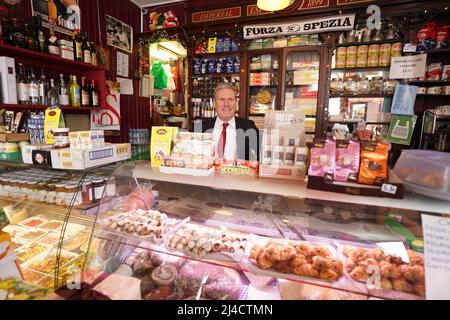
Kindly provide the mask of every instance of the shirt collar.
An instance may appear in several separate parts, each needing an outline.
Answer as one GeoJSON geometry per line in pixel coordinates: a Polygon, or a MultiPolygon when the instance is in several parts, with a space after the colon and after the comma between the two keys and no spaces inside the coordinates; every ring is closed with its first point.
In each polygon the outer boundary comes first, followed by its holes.
{"type": "MultiPolygon", "coordinates": [[[[223,127],[224,122],[218,117],[216,117],[215,128],[223,127]]],[[[234,129],[236,128],[236,124],[235,117],[234,115],[233,118],[229,121],[228,122],[229,126],[234,129]]]]}

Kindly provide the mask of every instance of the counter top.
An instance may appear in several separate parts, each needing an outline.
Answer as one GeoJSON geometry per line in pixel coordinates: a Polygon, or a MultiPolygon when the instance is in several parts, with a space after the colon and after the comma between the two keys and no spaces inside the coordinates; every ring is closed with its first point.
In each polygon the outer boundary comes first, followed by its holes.
{"type": "Polygon", "coordinates": [[[450,201],[445,201],[427,197],[406,191],[404,199],[396,199],[376,197],[357,196],[330,192],[307,189],[304,181],[287,180],[262,177],[239,176],[225,175],[213,175],[206,177],[200,177],[184,175],[160,173],[158,168],[153,168],[148,164],[137,164],[133,171],[133,177],[138,178],[182,184],[208,187],[216,189],[243,191],[266,194],[276,195],[299,199],[310,199],[332,201],[392,208],[442,214],[450,214],[450,201]]]}

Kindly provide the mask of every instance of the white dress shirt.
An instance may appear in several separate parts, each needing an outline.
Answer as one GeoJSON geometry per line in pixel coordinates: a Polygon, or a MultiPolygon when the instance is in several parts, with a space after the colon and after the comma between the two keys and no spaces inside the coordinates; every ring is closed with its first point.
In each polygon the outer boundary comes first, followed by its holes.
{"type": "MultiPolygon", "coordinates": [[[[224,159],[229,160],[236,160],[237,157],[236,134],[237,136],[235,116],[227,123],[229,124],[226,130],[226,141],[224,153],[224,159]]],[[[213,140],[215,145],[215,149],[216,155],[220,154],[218,151],[218,145],[222,135],[223,127],[224,122],[217,116],[215,123],[213,134],[213,140]]]]}

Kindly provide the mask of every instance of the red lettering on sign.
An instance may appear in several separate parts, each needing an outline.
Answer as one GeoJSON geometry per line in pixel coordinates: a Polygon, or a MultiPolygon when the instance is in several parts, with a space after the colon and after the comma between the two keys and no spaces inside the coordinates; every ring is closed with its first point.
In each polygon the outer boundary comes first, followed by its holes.
{"type": "Polygon", "coordinates": [[[231,7],[233,8],[229,8],[218,10],[207,11],[192,13],[192,23],[196,23],[208,21],[219,20],[235,18],[241,17],[241,7],[231,7]]]}
{"type": "Polygon", "coordinates": [[[268,14],[272,13],[272,12],[259,9],[257,6],[258,5],[248,5],[247,8],[247,16],[252,16],[268,14]]]}
{"type": "Polygon", "coordinates": [[[303,0],[301,5],[300,5],[298,10],[316,9],[317,8],[329,7],[330,5],[330,1],[328,0],[303,0]]]}

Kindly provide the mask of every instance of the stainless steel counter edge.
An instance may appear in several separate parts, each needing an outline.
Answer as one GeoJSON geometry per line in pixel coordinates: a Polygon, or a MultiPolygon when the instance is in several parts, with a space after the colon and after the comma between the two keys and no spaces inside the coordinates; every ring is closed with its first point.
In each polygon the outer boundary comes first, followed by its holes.
{"type": "Polygon", "coordinates": [[[324,191],[320,191],[307,189],[305,183],[300,181],[266,178],[262,177],[239,176],[213,175],[206,177],[199,177],[186,175],[170,174],[160,173],[157,168],[153,168],[149,165],[138,164],[133,171],[133,177],[141,179],[145,179],[190,185],[203,186],[218,189],[243,191],[284,196],[292,198],[307,199],[312,199],[341,202],[352,204],[358,204],[394,208],[441,214],[450,214],[450,201],[446,201],[435,199],[412,193],[406,192],[404,199],[395,199],[376,197],[372,197],[349,195],[324,191]]]}

